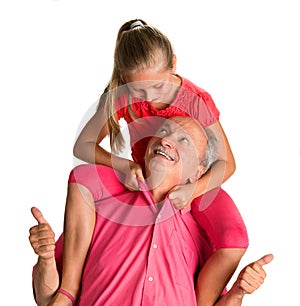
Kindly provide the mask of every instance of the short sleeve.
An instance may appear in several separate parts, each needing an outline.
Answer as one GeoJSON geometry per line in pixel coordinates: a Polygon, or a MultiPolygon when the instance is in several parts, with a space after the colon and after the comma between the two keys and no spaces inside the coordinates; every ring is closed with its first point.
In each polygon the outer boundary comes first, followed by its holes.
{"type": "Polygon", "coordinates": [[[71,183],[76,183],[81,185],[87,188],[91,193],[94,199],[94,201],[102,197],[102,187],[103,185],[101,181],[101,172],[95,164],[86,164],[75,167],[70,173],[68,182],[71,183]]]}
{"type": "Polygon", "coordinates": [[[240,213],[230,196],[222,189],[217,188],[194,200],[191,206],[193,216],[201,227],[205,230],[217,249],[220,248],[247,248],[249,244],[247,229],[240,213]]]}
{"type": "Polygon", "coordinates": [[[203,127],[207,127],[213,124],[217,121],[219,120],[219,114],[220,114],[214,103],[214,102],[209,94],[205,92],[205,93],[200,94],[202,95],[196,99],[191,110],[191,113],[192,117],[196,119],[200,122],[203,127]]]}
{"type": "Polygon", "coordinates": [[[201,95],[201,97],[208,109],[209,109],[212,116],[216,121],[219,120],[220,113],[213,100],[210,94],[206,92],[205,93],[201,95]]]}
{"type": "Polygon", "coordinates": [[[207,127],[213,124],[219,120],[220,113],[216,106],[214,101],[209,93],[188,80],[188,79],[181,77],[182,81],[182,86],[179,91],[175,101],[175,105],[181,109],[185,110],[188,114],[190,116],[196,119],[200,122],[203,127],[207,127]]]}
{"type": "Polygon", "coordinates": [[[87,188],[91,193],[95,202],[103,198],[110,197],[115,194],[121,192],[126,189],[121,182],[121,174],[116,171],[110,167],[97,164],[84,164],[76,167],[70,172],[68,183],[77,183],[87,188]]]}

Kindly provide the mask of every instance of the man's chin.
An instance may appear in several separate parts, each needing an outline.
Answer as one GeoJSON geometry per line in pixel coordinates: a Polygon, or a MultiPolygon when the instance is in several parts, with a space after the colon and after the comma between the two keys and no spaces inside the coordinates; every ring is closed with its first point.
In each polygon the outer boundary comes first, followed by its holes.
{"type": "Polygon", "coordinates": [[[155,157],[157,158],[152,158],[150,162],[149,163],[148,167],[152,174],[153,172],[157,173],[157,175],[160,175],[160,173],[164,175],[168,172],[168,167],[170,166],[170,162],[167,160],[160,157],[155,157]]]}
{"type": "Polygon", "coordinates": [[[168,176],[168,169],[167,165],[160,160],[160,161],[155,158],[150,160],[148,167],[148,171],[149,175],[148,174],[147,180],[152,186],[151,190],[152,189],[153,189],[160,185],[163,181],[165,181],[168,176]]]}

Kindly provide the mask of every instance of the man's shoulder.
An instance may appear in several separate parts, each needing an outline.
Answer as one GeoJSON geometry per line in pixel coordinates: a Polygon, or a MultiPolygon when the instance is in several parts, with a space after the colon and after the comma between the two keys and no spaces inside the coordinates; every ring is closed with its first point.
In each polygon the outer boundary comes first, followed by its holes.
{"type": "Polygon", "coordinates": [[[126,189],[122,183],[123,179],[120,173],[114,169],[110,167],[97,164],[81,164],[83,165],[76,166],[71,172],[69,176],[69,183],[76,183],[80,184],[84,186],[90,190],[94,196],[94,200],[98,199],[99,197],[103,196],[104,190],[113,188],[116,192],[120,192],[125,189],[126,189]]]}
{"type": "Polygon", "coordinates": [[[98,164],[82,164],[73,168],[70,175],[70,179],[68,180],[74,180],[88,178],[102,178],[103,181],[116,180],[118,176],[120,176],[119,172],[110,167],[98,164]]]}
{"type": "Polygon", "coordinates": [[[196,209],[200,211],[204,211],[208,209],[213,205],[213,206],[217,204],[218,203],[225,203],[229,205],[235,205],[233,200],[225,190],[221,188],[216,188],[194,199],[191,205],[192,210],[196,209]]]}

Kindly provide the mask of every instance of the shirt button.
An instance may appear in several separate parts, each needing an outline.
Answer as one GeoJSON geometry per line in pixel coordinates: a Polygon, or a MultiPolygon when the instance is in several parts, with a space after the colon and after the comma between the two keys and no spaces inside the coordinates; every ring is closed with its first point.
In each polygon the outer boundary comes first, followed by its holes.
{"type": "Polygon", "coordinates": [[[153,281],[153,277],[150,276],[148,279],[151,283],[153,281]]]}
{"type": "Polygon", "coordinates": [[[157,244],[153,244],[153,248],[156,249],[158,248],[158,245],[157,244]]]}

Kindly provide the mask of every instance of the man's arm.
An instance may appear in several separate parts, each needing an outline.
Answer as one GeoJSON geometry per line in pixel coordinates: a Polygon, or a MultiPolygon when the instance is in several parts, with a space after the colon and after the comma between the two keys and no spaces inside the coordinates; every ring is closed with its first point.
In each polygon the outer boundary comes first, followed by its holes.
{"type": "Polygon", "coordinates": [[[247,265],[239,274],[236,281],[231,288],[214,306],[238,306],[242,305],[242,301],[245,294],[251,294],[260,287],[263,283],[266,277],[266,273],[263,266],[269,263],[273,260],[273,254],[268,254],[256,261],[247,265]]]}
{"type": "Polygon", "coordinates": [[[71,299],[68,295],[76,299],[80,290],[81,279],[84,263],[90,243],[95,223],[95,214],[93,197],[88,189],[79,184],[74,183],[70,183],[68,187],[68,194],[66,204],[64,226],[63,267],[62,271],[61,284],[57,269],[54,255],[55,245],[54,233],[50,226],[44,218],[41,212],[36,208],[32,208],[32,213],[39,224],[31,228],[29,240],[34,250],[39,256],[38,262],[34,268],[33,277],[34,289],[36,300],[39,305],[72,305],[71,299]],[[64,294],[58,290],[62,290],[68,294],[64,294]]]}
{"type": "Polygon", "coordinates": [[[37,263],[33,269],[33,288],[36,301],[38,305],[47,305],[50,301],[54,295],[59,286],[59,277],[57,269],[56,264],[54,253],[55,249],[55,237],[54,233],[52,229],[48,223],[44,218],[42,214],[37,208],[33,207],[31,211],[34,217],[37,221],[39,225],[33,226],[30,230],[30,234],[29,238],[31,245],[35,252],[39,256],[37,263]]]}
{"type": "Polygon", "coordinates": [[[197,306],[203,306],[214,305],[219,298],[222,292],[226,286],[236,269],[246,249],[242,248],[220,248],[213,253],[205,263],[199,274],[196,285],[196,290],[197,306]]]}
{"type": "MultiPolygon", "coordinates": [[[[85,262],[95,225],[96,216],[93,197],[90,191],[85,187],[76,183],[69,183],[68,188],[68,192],[65,211],[64,226],[63,259],[62,278],[60,288],[74,299],[76,300],[79,294],[81,283],[81,279],[85,262]]],[[[66,298],[66,294],[57,293],[50,305],[65,305],[66,298]]],[[[67,298],[67,299],[70,304],[70,298],[67,298]]]]}

